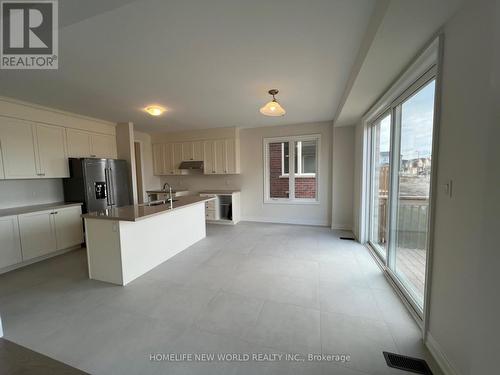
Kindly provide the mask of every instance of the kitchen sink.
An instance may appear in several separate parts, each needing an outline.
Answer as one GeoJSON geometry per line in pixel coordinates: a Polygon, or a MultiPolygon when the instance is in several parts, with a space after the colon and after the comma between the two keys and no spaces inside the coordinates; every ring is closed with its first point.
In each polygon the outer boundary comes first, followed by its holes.
{"type": "MultiPolygon", "coordinates": [[[[153,201],[142,204],[139,206],[156,206],[161,205],[170,204],[170,200],[155,200],[157,201],[153,201]]],[[[173,199],[172,202],[175,202],[179,200],[173,199]]]]}

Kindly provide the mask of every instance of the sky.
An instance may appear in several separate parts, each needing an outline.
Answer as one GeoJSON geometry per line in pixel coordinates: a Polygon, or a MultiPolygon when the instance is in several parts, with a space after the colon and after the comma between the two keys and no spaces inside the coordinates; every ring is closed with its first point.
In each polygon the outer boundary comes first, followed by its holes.
{"type": "MultiPolygon", "coordinates": [[[[401,154],[403,159],[413,159],[419,157],[431,157],[432,145],[433,114],[434,106],[434,100],[435,82],[434,79],[402,104],[401,141],[401,154]]],[[[381,138],[380,152],[389,151],[390,140],[390,115],[382,120],[380,129],[381,133],[381,138]]]]}

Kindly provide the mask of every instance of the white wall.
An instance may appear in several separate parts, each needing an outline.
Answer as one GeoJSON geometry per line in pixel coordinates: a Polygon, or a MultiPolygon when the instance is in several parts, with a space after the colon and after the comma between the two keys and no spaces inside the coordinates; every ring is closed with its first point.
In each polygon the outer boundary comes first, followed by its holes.
{"type": "Polygon", "coordinates": [[[62,179],[38,179],[34,180],[0,180],[0,209],[20,206],[24,206],[57,202],[64,201],[62,179]]]}
{"type": "Polygon", "coordinates": [[[442,109],[439,141],[437,193],[429,326],[430,342],[440,351],[456,374],[489,374],[498,373],[498,367],[494,363],[500,349],[498,337],[500,333],[498,290],[500,283],[500,257],[498,241],[500,184],[498,179],[500,161],[498,144],[500,123],[498,115],[494,119],[493,110],[498,107],[498,96],[494,97],[492,87],[494,82],[493,69],[498,72],[499,64],[493,60],[493,52],[499,49],[499,40],[494,41],[494,27],[500,20],[494,18],[498,13],[493,0],[481,0],[468,3],[444,28],[445,38],[442,93],[442,109]],[[442,185],[453,180],[453,193],[452,198],[445,194],[442,185]]]}
{"type": "Polygon", "coordinates": [[[241,167],[241,178],[242,220],[248,220],[295,223],[330,226],[331,220],[331,157],[332,123],[328,122],[244,129],[240,129],[241,167]],[[264,185],[263,138],[298,135],[307,135],[309,134],[321,134],[321,145],[319,165],[320,170],[319,183],[320,204],[264,204],[264,185]]]}
{"type": "Polygon", "coordinates": [[[333,130],[333,146],[332,150],[333,154],[332,159],[333,166],[332,191],[332,229],[343,229],[352,230],[353,226],[353,205],[354,171],[354,143],[355,127],[335,127],[333,130]]]}
{"type": "Polygon", "coordinates": [[[153,166],[152,147],[151,136],[146,133],[138,131],[134,131],[134,140],[141,142],[142,162],[142,168],[141,168],[143,175],[143,181],[144,201],[148,200],[146,192],[148,190],[156,190],[160,188],[161,184],[160,177],[154,176],[153,171],[153,166]]]}

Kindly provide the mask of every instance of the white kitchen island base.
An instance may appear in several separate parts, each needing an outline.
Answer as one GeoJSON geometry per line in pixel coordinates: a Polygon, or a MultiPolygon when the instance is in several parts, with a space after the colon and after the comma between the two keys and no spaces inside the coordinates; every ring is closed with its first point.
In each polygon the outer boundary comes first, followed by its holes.
{"type": "Polygon", "coordinates": [[[155,214],[136,221],[103,219],[102,216],[89,217],[89,215],[82,215],[85,219],[89,278],[121,285],[125,285],[202,239],[206,236],[205,211],[204,201],[155,214]]]}

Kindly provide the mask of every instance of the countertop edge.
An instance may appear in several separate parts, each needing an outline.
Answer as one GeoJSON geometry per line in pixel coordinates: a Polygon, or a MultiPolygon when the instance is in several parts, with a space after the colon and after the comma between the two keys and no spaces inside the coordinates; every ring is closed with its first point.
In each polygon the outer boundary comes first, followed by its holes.
{"type": "Polygon", "coordinates": [[[16,216],[26,214],[54,209],[70,207],[77,206],[82,206],[83,203],[70,202],[66,203],[67,202],[53,202],[55,203],[39,204],[41,205],[24,206],[14,207],[10,208],[0,209],[0,217],[16,216]]]}
{"type": "Polygon", "coordinates": [[[118,221],[131,222],[136,222],[140,221],[156,216],[164,214],[168,214],[177,210],[198,204],[203,204],[207,201],[215,199],[208,197],[207,198],[199,201],[185,204],[179,207],[175,207],[172,209],[167,209],[162,211],[154,212],[150,214],[139,217],[133,218],[121,218],[117,216],[98,216],[90,214],[82,214],[81,217],[85,219],[104,220],[118,221]]]}

